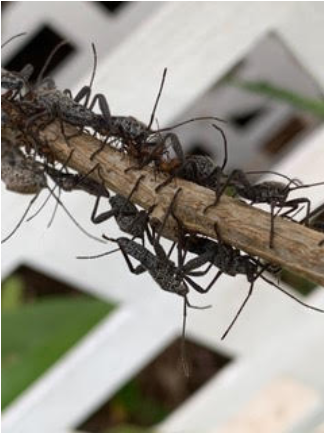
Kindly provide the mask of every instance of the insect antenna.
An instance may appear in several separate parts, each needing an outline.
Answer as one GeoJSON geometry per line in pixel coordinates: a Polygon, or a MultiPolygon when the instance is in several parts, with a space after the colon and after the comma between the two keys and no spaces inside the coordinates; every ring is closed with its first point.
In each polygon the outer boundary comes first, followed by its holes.
{"type": "Polygon", "coordinates": [[[223,163],[221,167],[222,172],[223,171],[228,161],[228,144],[226,136],[222,128],[214,124],[212,124],[213,127],[218,131],[219,131],[223,139],[224,149],[224,158],[223,163]]]}
{"type": "Polygon", "coordinates": [[[167,72],[167,68],[164,68],[162,79],[158,93],[154,106],[152,111],[150,120],[147,130],[151,130],[150,129],[153,123],[158,105],[163,89],[166,77],[167,72]]]}
{"type": "Polygon", "coordinates": [[[26,217],[34,202],[35,202],[39,195],[41,191],[39,191],[30,201],[22,216],[14,228],[1,242],[1,244],[2,244],[9,240],[17,231],[20,227],[24,221],[26,217]]]}
{"type": "Polygon", "coordinates": [[[221,340],[224,340],[234,325],[241,314],[246,305],[253,293],[254,285],[255,281],[260,277],[262,278],[261,274],[271,266],[267,264],[263,266],[262,265],[261,271],[257,272],[251,283],[248,293],[246,297],[238,310],[230,324],[224,333],[221,338],[221,340]]]}
{"type": "Polygon", "coordinates": [[[283,293],[298,303],[307,308],[317,312],[324,313],[324,310],[320,308],[316,307],[313,306],[306,303],[305,303],[298,298],[293,295],[284,289],[277,285],[273,282],[262,275],[259,275],[261,279],[262,279],[268,283],[269,284],[276,288],[283,293]]]}
{"type": "MultiPolygon", "coordinates": [[[[317,207],[311,212],[309,213],[308,218],[309,219],[310,219],[324,211],[324,202],[323,204],[317,207]]],[[[307,217],[298,222],[302,223],[306,221],[307,219],[307,217]]],[[[297,215],[295,214],[294,213],[293,218],[297,215]]]]}
{"type": "Polygon", "coordinates": [[[254,280],[251,284],[249,291],[247,295],[233,319],[228,327],[224,333],[221,338],[221,340],[224,340],[236,322],[242,312],[248,301],[252,295],[254,286],[254,280]]]}
{"type": "Polygon", "coordinates": [[[75,258],[80,259],[95,259],[99,258],[104,257],[118,251],[120,251],[120,248],[117,248],[108,252],[101,253],[96,255],[88,256],[78,256],[75,258]]]}
{"type": "Polygon", "coordinates": [[[182,190],[182,188],[178,188],[173,197],[163,218],[163,220],[161,225],[159,228],[156,239],[155,240],[156,243],[159,243],[162,233],[165,227],[167,221],[170,215],[173,214],[174,206],[177,197],[182,190]]]}
{"type": "Polygon", "coordinates": [[[77,228],[88,237],[101,243],[105,243],[102,239],[98,238],[95,236],[91,234],[85,229],[81,226],[81,225],[73,216],[63,203],[56,195],[50,187],[47,187],[51,193],[55,200],[59,202],[59,204],[67,215],[77,228]]]}
{"type": "Polygon", "coordinates": [[[36,87],[40,84],[42,80],[44,75],[55,55],[65,44],[66,46],[68,42],[66,41],[62,41],[57,45],[56,45],[49,55],[38,76],[36,82],[36,87]]]}
{"type": "MultiPolygon", "coordinates": [[[[45,200],[43,202],[40,206],[26,221],[29,222],[37,216],[45,206],[49,200],[49,199],[53,196],[49,193],[45,200]]],[[[54,189],[53,190],[54,192],[54,189]]]]}
{"type": "Polygon", "coordinates": [[[202,117],[198,117],[192,118],[188,120],[180,122],[172,126],[160,129],[154,132],[166,132],[193,122],[195,121],[208,120],[218,121],[226,123],[228,122],[224,119],[212,116],[200,116],[202,117]]]}
{"type": "Polygon", "coordinates": [[[27,35],[27,33],[25,32],[21,33],[20,33],[13,36],[6,41],[1,45],[1,48],[3,48],[12,41],[17,38],[23,36],[27,35]]]}
{"type": "MultiPolygon", "coordinates": [[[[35,218],[42,211],[52,196],[53,196],[50,191],[49,193],[43,202],[33,215],[31,215],[26,221],[28,222],[35,218]]],[[[75,150],[74,148],[73,148],[65,161],[62,166],[59,170],[57,174],[58,174],[58,177],[68,165],[71,158],[75,150]]],[[[61,189],[59,185],[59,183],[56,183],[54,187],[51,191],[54,193],[57,187],[59,188],[59,196],[61,193],[61,189]]],[[[48,166],[45,165],[45,170],[48,174],[48,166]]]]}
{"type": "Polygon", "coordinates": [[[182,368],[184,373],[185,377],[189,378],[190,376],[190,369],[187,361],[186,340],[186,334],[187,314],[187,298],[188,297],[184,296],[183,311],[183,322],[182,326],[181,345],[180,352],[182,368]]]}
{"type": "Polygon", "coordinates": [[[189,378],[190,376],[190,369],[187,361],[186,344],[185,337],[186,339],[187,312],[188,307],[189,308],[202,310],[211,308],[211,305],[203,306],[197,306],[190,304],[189,299],[188,301],[187,295],[184,295],[183,316],[182,334],[181,339],[181,362],[183,370],[185,377],[189,378]]]}
{"type": "Polygon", "coordinates": [[[89,87],[92,88],[94,81],[97,69],[97,64],[98,58],[96,48],[94,43],[92,43],[91,46],[92,48],[94,61],[92,74],[91,77],[89,87]]]}
{"type": "Polygon", "coordinates": [[[106,240],[116,243],[118,243],[118,240],[114,239],[115,238],[111,238],[107,236],[104,234],[101,236],[106,240]]]}
{"type": "Polygon", "coordinates": [[[244,173],[248,175],[261,174],[273,174],[283,178],[289,181],[295,185],[297,186],[301,186],[301,181],[298,179],[293,179],[281,173],[275,171],[269,170],[263,170],[259,171],[249,171],[244,173]]]}
{"type": "Polygon", "coordinates": [[[47,228],[50,228],[54,221],[55,215],[56,215],[59,204],[59,199],[60,201],[62,189],[59,187],[58,195],[58,199],[55,204],[53,211],[53,212],[49,221],[47,225],[47,228]]]}
{"type": "Polygon", "coordinates": [[[298,189],[308,188],[318,186],[323,186],[324,184],[324,182],[320,182],[316,183],[303,185],[299,185],[289,189],[291,190],[289,191],[294,191],[298,189]]]}

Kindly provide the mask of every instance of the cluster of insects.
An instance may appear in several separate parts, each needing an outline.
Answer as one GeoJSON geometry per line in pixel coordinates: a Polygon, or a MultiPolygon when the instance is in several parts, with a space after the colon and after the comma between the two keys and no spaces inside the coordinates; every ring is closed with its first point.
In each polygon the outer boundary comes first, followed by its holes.
{"type": "MultiPolygon", "coordinates": [[[[270,208],[271,228],[269,235],[269,248],[275,248],[275,219],[277,215],[292,219],[302,207],[306,207],[306,215],[300,223],[312,226],[312,217],[318,212],[311,209],[311,202],[307,197],[289,198],[290,192],[323,184],[303,185],[297,180],[275,173],[284,180],[278,181],[254,183],[249,176],[259,172],[246,173],[241,170],[226,171],[228,156],[226,135],[220,125],[222,120],[212,116],[190,119],[167,128],[152,129],[167,73],[165,68],[148,125],[130,116],[117,116],[112,114],[106,97],[102,94],[91,95],[97,64],[96,48],[92,45],[94,61],[93,71],[89,84],[82,87],[74,97],[69,90],[60,91],[52,78],[45,76],[47,68],[55,54],[64,43],[60,43],[50,55],[35,82],[29,81],[34,69],[29,63],[19,72],[2,70],[2,102],[4,109],[2,113],[2,127],[16,131],[2,142],[2,179],[8,189],[15,192],[33,195],[28,207],[13,230],[3,241],[10,239],[26,219],[42,191],[47,190],[48,194],[41,206],[28,219],[34,218],[52,197],[56,202],[56,209],[60,206],[79,228],[87,235],[101,242],[116,244],[116,249],[96,256],[82,256],[78,259],[94,259],[120,251],[131,273],[138,275],[146,271],[161,289],[183,297],[184,307],[183,333],[185,330],[187,308],[207,308],[190,304],[188,296],[191,289],[202,294],[208,293],[222,274],[233,276],[244,274],[250,286],[246,298],[223,335],[223,339],[229,333],[251,296],[257,280],[262,279],[304,306],[315,311],[324,312],[299,300],[264,274],[273,267],[224,242],[219,228],[215,225],[215,240],[187,231],[173,211],[180,191],[176,192],[160,227],[151,226],[150,215],[154,208],[141,211],[131,200],[141,180],[141,176],[128,196],[112,195],[103,182],[92,180],[89,176],[94,170],[101,179],[101,168],[98,163],[86,176],[68,170],[68,159],[73,155],[73,147],[67,161],[58,167],[46,142],[41,137],[40,131],[54,121],[58,121],[68,147],[71,139],[66,132],[66,125],[72,125],[81,133],[93,134],[100,139],[101,145],[92,152],[91,161],[107,146],[111,146],[133,158],[134,166],[128,169],[141,169],[148,166],[167,174],[167,180],[156,187],[157,193],[176,177],[190,181],[212,190],[215,194],[214,203],[206,207],[205,212],[217,205],[221,197],[230,186],[235,195],[253,205],[261,203],[268,204],[270,208]],[[208,121],[222,139],[224,155],[223,164],[217,165],[210,157],[193,155],[186,156],[176,130],[180,126],[199,121],[208,121]],[[94,237],[83,229],[67,209],[60,198],[61,190],[71,192],[79,189],[97,198],[90,218],[93,224],[102,224],[113,218],[124,235],[114,239],[105,235],[101,239],[94,237]],[[170,215],[177,221],[177,241],[167,252],[161,243],[162,229],[170,215]],[[196,279],[216,269],[216,274],[205,288],[197,283],[196,279]],[[99,214],[99,203],[105,197],[110,209],[99,214]],[[20,114],[13,119],[8,114],[12,106],[20,114]],[[93,111],[97,104],[100,112],[93,111]]],[[[323,222],[313,225],[314,229],[323,231],[323,222]]]]}

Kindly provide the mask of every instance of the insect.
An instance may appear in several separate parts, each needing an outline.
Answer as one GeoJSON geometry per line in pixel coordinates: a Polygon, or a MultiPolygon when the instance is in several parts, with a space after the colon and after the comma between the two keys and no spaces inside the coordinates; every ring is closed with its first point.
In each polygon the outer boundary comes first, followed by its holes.
{"type": "MultiPolygon", "coordinates": [[[[21,126],[26,136],[30,135],[33,139],[36,153],[43,156],[47,147],[42,141],[39,136],[40,129],[45,127],[53,121],[59,119],[62,133],[68,145],[71,137],[67,137],[64,127],[64,122],[83,128],[86,126],[92,126],[96,127],[102,123],[102,116],[96,114],[91,110],[96,101],[96,99],[91,103],[89,108],[79,102],[84,98],[84,92],[83,87],[73,100],[70,90],[66,90],[62,92],[57,89],[53,80],[49,77],[43,78],[46,69],[56,53],[66,42],[62,42],[54,48],[44,65],[34,85],[28,84],[28,77],[19,73],[9,73],[18,79],[17,88],[23,86],[27,89],[17,102],[19,110],[28,119],[21,122],[21,126]]],[[[90,83],[91,88],[94,77],[94,71],[90,83]]],[[[89,102],[86,97],[85,105],[89,102]]]]}
{"type": "Polygon", "coordinates": [[[46,174],[45,168],[43,164],[33,159],[26,156],[19,147],[14,145],[6,140],[2,140],[2,156],[1,177],[8,190],[23,194],[34,194],[20,219],[14,228],[2,241],[2,243],[6,242],[15,234],[26,218],[30,210],[43,190],[48,189],[50,193],[75,225],[87,236],[102,243],[102,240],[88,233],[75,219],[61,201],[54,193],[48,184],[46,174]]]}
{"type": "Polygon", "coordinates": [[[46,85],[42,85],[44,72],[57,51],[66,43],[62,42],[53,50],[39,75],[36,84],[21,102],[22,106],[31,107],[37,112],[29,118],[27,124],[27,129],[38,120],[46,116],[47,118],[45,125],[50,124],[54,119],[59,119],[61,124],[62,132],[65,137],[63,122],[76,126],[84,127],[87,126],[97,128],[102,121],[100,116],[91,111],[99,96],[96,96],[88,108],[86,105],[89,101],[87,97],[84,105],[79,103],[84,97],[84,88],[92,87],[93,75],[91,79],[90,86],[86,86],[79,91],[77,95],[73,98],[71,93],[67,88],[64,92],[59,91],[51,81],[45,81],[46,85]]]}
{"type": "MultiPolygon", "coordinates": [[[[177,265],[171,260],[160,243],[160,231],[159,234],[149,239],[154,251],[152,252],[148,249],[134,240],[123,237],[115,239],[103,235],[104,239],[111,241],[117,244],[125,259],[127,265],[131,273],[138,275],[146,271],[150,274],[153,279],[162,290],[179,295],[184,298],[184,310],[183,337],[185,332],[187,312],[187,308],[208,308],[206,307],[197,307],[192,305],[188,300],[189,286],[201,292],[205,290],[192,280],[189,276],[199,276],[207,273],[211,266],[206,270],[196,271],[206,263],[206,260],[199,257],[188,261],[186,264],[184,261],[184,257],[179,250],[177,265]],[[134,267],[130,259],[130,257],[138,261],[139,265],[134,267]]],[[[167,213],[161,226],[161,230],[169,214],[167,213]]],[[[111,254],[117,250],[113,250],[100,256],[111,254]]],[[[177,194],[176,193],[171,203],[172,207],[177,194]]],[[[91,258],[100,257],[98,256],[92,256],[91,258]]],[[[90,258],[88,257],[77,257],[80,258],[90,258]]]]}
{"type": "Polygon", "coordinates": [[[23,194],[30,194],[37,193],[45,187],[46,183],[43,166],[39,163],[27,158],[20,148],[11,144],[7,139],[3,139],[1,149],[2,162],[1,165],[1,177],[5,184],[7,189],[11,191],[23,194]]]}
{"type": "Polygon", "coordinates": [[[202,155],[191,155],[179,160],[175,168],[171,161],[171,170],[169,170],[162,165],[162,170],[171,172],[169,178],[156,188],[157,192],[168,184],[174,177],[178,177],[218,191],[226,178],[224,174],[224,170],[227,163],[228,156],[227,141],[225,133],[221,128],[214,124],[211,126],[218,131],[222,136],[224,148],[224,158],[221,166],[216,165],[212,159],[208,156],[202,155]]]}
{"type": "Polygon", "coordinates": [[[3,96],[8,99],[13,100],[19,95],[21,96],[22,90],[26,90],[26,84],[29,80],[34,70],[33,65],[28,64],[19,72],[12,72],[2,69],[1,74],[1,87],[9,91],[3,96]]]}
{"type": "Polygon", "coordinates": [[[213,286],[222,274],[233,276],[240,274],[246,275],[247,281],[251,284],[247,295],[233,319],[221,338],[224,340],[236,322],[253,293],[255,282],[260,278],[297,302],[303,306],[314,311],[324,313],[324,310],[305,303],[273,282],[262,274],[271,268],[271,264],[263,264],[257,259],[247,254],[243,254],[241,251],[226,243],[222,239],[217,224],[214,226],[218,241],[217,243],[213,240],[192,235],[187,236],[179,219],[173,214],[178,224],[179,242],[182,248],[193,253],[198,255],[204,262],[208,257],[208,261],[220,270],[210,284],[209,290],[213,286]]]}
{"type": "MultiPolygon", "coordinates": [[[[27,135],[36,124],[37,130],[32,136],[37,143],[39,130],[57,118],[60,122],[62,133],[68,143],[64,128],[64,122],[82,128],[89,127],[104,138],[103,142],[99,149],[92,154],[91,161],[104,148],[108,140],[110,145],[116,142],[130,155],[140,161],[140,168],[154,161],[157,166],[161,166],[169,147],[171,147],[180,161],[184,159],[182,148],[178,137],[170,129],[193,121],[208,118],[203,117],[186,121],[172,127],[153,131],[151,128],[162,91],[167,71],[165,67],[160,88],[151,116],[150,122],[148,126],[130,116],[112,116],[105,96],[97,93],[90,104],[91,90],[97,66],[97,56],[95,48],[92,43],[95,61],[90,86],[84,86],[74,98],[68,89],[61,93],[51,81],[44,83],[43,75],[53,57],[57,51],[66,42],[62,42],[54,49],[42,69],[34,86],[29,86],[29,90],[20,101],[20,109],[31,111],[26,124],[27,135]],[[101,115],[97,114],[92,111],[98,101],[101,115]]],[[[36,151],[43,146],[38,143],[36,151]]]]}
{"type": "MultiPolygon", "coordinates": [[[[6,98],[14,99],[17,95],[21,93],[21,92],[28,82],[34,70],[33,66],[30,64],[26,64],[20,72],[11,72],[6,70],[2,68],[1,71],[1,87],[9,92],[4,95],[6,98]]],[[[12,37],[0,46],[3,48],[9,43],[13,40],[21,36],[27,35],[25,33],[21,33],[12,37]]]]}
{"type": "Polygon", "coordinates": [[[145,234],[152,244],[154,235],[149,228],[149,215],[155,207],[154,205],[147,211],[141,210],[140,212],[135,205],[130,200],[137,188],[140,182],[144,176],[140,176],[137,181],[128,197],[126,198],[119,194],[117,194],[109,199],[109,202],[111,206],[111,210],[97,215],[97,212],[99,204],[100,196],[98,195],[91,217],[91,221],[96,224],[106,221],[112,217],[114,217],[121,231],[131,235],[133,239],[140,238],[144,247],[145,243],[145,234]]]}
{"type": "MultiPolygon", "coordinates": [[[[184,299],[183,332],[183,344],[184,346],[187,312],[187,308],[202,309],[210,308],[207,306],[195,306],[190,303],[188,299],[189,288],[187,284],[191,284],[187,278],[191,271],[195,268],[190,261],[186,264],[181,263],[176,264],[168,258],[162,246],[154,241],[154,253],[150,252],[147,248],[137,243],[133,240],[123,237],[116,239],[117,240],[106,237],[104,238],[117,243],[124,257],[130,272],[138,275],[146,271],[150,274],[153,279],[162,290],[179,295],[184,299]],[[141,264],[136,267],[133,267],[129,257],[136,259],[141,264]]],[[[184,347],[182,345],[182,357],[185,374],[189,375],[185,362],[184,347]]]]}
{"type": "MultiPolygon", "coordinates": [[[[109,192],[104,185],[104,182],[101,183],[89,178],[90,173],[98,169],[100,176],[100,168],[98,163],[85,175],[66,173],[48,166],[46,172],[52,179],[56,185],[64,191],[68,192],[76,190],[84,191],[91,195],[95,195],[96,199],[91,216],[91,221],[95,224],[99,224],[108,220],[114,217],[120,229],[134,237],[132,239],[140,238],[144,246],[145,234],[152,242],[152,235],[148,228],[149,216],[154,207],[153,205],[149,211],[139,210],[130,200],[137,188],[140,182],[144,176],[140,176],[128,197],[126,198],[119,194],[117,194],[111,197],[109,192]],[[103,212],[98,215],[99,202],[103,198],[108,198],[112,210],[103,212]]],[[[29,220],[35,217],[43,208],[52,195],[49,195],[42,204],[35,214],[29,218],[29,220]]]]}
{"type": "MultiPolygon", "coordinates": [[[[179,249],[178,258],[178,267],[171,261],[160,243],[161,232],[170,213],[168,209],[161,225],[159,232],[154,238],[151,243],[153,247],[155,255],[145,248],[134,241],[126,238],[111,239],[104,235],[105,239],[110,240],[118,244],[123,254],[128,265],[131,264],[128,257],[128,255],[138,260],[141,264],[136,272],[142,273],[146,269],[163,290],[175,293],[181,296],[186,296],[189,292],[189,286],[202,293],[210,288],[204,289],[192,281],[189,276],[191,275],[196,276],[204,275],[209,271],[210,267],[207,270],[195,272],[195,270],[203,266],[209,260],[204,257],[199,257],[190,260],[184,265],[184,256],[179,249]]],[[[175,200],[181,189],[179,189],[175,194],[171,202],[169,209],[174,206],[175,200]]],[[[189,305],[186,299],[186,304],[189,305]]]]}
{"type": "MultiPolygon", "coordinates": [[[[162,130],[153,131],[151,128],[153,123],[158,105],[162,93],[167,71],[165,67],[163,74],[161,83],[157,97],[154,104],[149,123],[147,126],[142,122],[131,116],[112,116],[106,99],[101,94],[100,103],[100,107],[104,122],[99,129],[95,129],[99,134],[105,138],[101,147],[92,155],[91,159],[94,159],[104,148],[108,139],[113,138],[110,143],[115,141],[119,143],[121,150],[126,152],[131,156],[140,162],[140,165],[131,168],[141,169],[152,161],[156,162],[161,161],[169,143],[176,155],[181,159],[183,158],[183,151],[179,140],[175,133],[170,132],[165,135],[161,133],[162,130]]],[[[168,131],[173,128],[167,128],[162,131],[168,131]]]]}
{"type": "MultiPolygon", "coordinates": [[[[159,89],[150,118],[149,124],[147,125],[131,116],[113,116],[110,111],[108,103],[104,96],[100,95],[98,100],[103,122],[100,127],[94,127],[95,132],[101,135],[104,139],[102,145],[95,151],[91,157],[92,161],[104,148],[109,139],[109,144],[118,143],[120,149],[139,161],[139,165],[131,169],[140,169],[154,161],[156,167],[170,170],[170,163],[166,163],[164,157],[169,151],[169,147],[173,150],[178,161],[176,167],[184,160],[184,156],[181,144],[177,135],[171,131],[176,128],[198,120],[211,120],[224,121],[216,117],[199,117],[187,120],[163,129],[153,130],[152,126],[165,82],[167,71],[166,67],[163,72],[161,83],[159,89]]],[[[85,92],[90,93],[90,89],[85,92]]]]}
{"type": "Polygon", "coordinates": [[[322,182],[306,185],[298,185],[290,186],[296,181],[292,180],[287,184],[281,183],[282,182],[267,181],[255,184],[252,184],[242,170],[235,170],[229,175],[227,180],[222,187],[213,204],[209,205],[206,209],[208,210],[211,206],[216,206],[221,196],[227,187],[230,186],[234,187],[236,194],[249,201],[252,205],[258,203],[265,203],[270,204],[270,216],[271,220],[270,232],[269,247],[273,249],[274,233],[274,222],[275,214],[274,212],[276,207],[281,209],[288,208],[281,216],[284,217],[295,211],[300,205],[305,204],[306,206],[306,215],[305,224],[308,225],[309,216],[311,203],[309,199],[304,197],[289,200],[288,197],[290,193],[299,189],[324,185],[324,182],[322,182]]]}

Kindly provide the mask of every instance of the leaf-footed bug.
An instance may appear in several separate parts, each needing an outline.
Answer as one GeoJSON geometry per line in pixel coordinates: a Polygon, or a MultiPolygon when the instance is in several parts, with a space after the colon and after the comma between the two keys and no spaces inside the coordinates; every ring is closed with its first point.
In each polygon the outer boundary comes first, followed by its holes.
{"type": "Polygon", "coordinates": [[[252,205],[259,203],[265,203],[270,204],[270,232],[269,247],[273,249],[274,231],[274,220],[275,216],[274,211],[276,207],[281,209],[286,208],[290,208],[280,216],[287,216],[298,208],[302,204],[306,204],[306,215],[305,224],[308,225],[308,221],[311,203],[309,199],[304,197],[288,200],[289,194],[294,191],[305,188],[324,185],[324,182],[322,182],[306,185],[296,185],[292,186],[290,185],[296,183],[295,180],[290,180],[288,184],[272,181],[266,181],[256,184],[252,184],[242,170],[234,170],[229,176],[215,200],[215,202],[207,207],[206,212],[211,206],[216,206],[220,198],[227,187],[230,186],[234,187],[236,194],[245,199],[250,201],[252,205]]]}
{"type": "MultiPolygon", "coordinates": [[[[152,235],[148,228],[149,214],[153,210],[154,206],[147,212],[143,210],[139,211],[135,205],[130,200],[137,188],[140,182],[144,176],[140,176],[127,199],[118,193],[111,198],[109,192],[104,185],[104,181],[100,183],[88,177],[90,173],[97,169],[101,178],[100,166],[97,163],[87,174],[82,176],[78,174],[64,173],[50,167],[46,169],[47,173],[52,179],[62,190],[67,192],[77,190],[84,191],[96,197],[96,201],[91,216],[91,221],[95,224],[100,224],[114,217],[120,230],[125,232],[136,238],[140,238],[144,244],[145,234],[152,241],[152,235]],[[97,214],[100,201],[103,197],[109,199],[111,210],[97,214]]],[[[28,219],[35,217],[45,205],[50,197],[49,195],[44,202],[34,215],[28,219]]]]}
{"type": "MultiPolygon", "coordinates": [[[[103,150],[108,139],[111,138],[119,143],[122,150],[126,152],[140,162],[139,167],[133,167],[139,169],[153,161],[161,169],[164,162],[163,158],[168,149],[168,144],[172,148],[176,156],[179,161],[177,165],[184,160],[184,156],[181,144],[178,136],[171,131],[175,128],[182,126],[197,120],[211,120],[224,121],[216,117],[198,117],[181,122],[173,126],[156,130],[152,130],[152,126],[163,88],[167,72],[165,67],[157,97],[154,104],[149,123],[147,126],[142,122],[131,116],[111,116],[108,104],[104,97],[101,94],[99,103],[104,122],[101,128],[94,130],[105,138],[101,147],[92,155],[91,160],[103,150]]],[[[162,169],[170,168],[167,163],[162,169]]]]}
{"type": "Polygon", "coordinates": [[[236,322],[248,301],[252,295],[254,289],[254,285],[258,278],[260,278],[298,303],[307,308],[317,312],[324,313],[324,310],[305,303],[270,280],[263,275],[265,271],[270,270],[271,264],[263,264],[257,259],[247,254],[244,254],[239,250],[224,242],[221,237],[217,224],[215,222],[215,231],[217,235],[218,243],[212,240],[207,238],[198,237],[194,235],[186,235],[185,231],[182,226],[181,222],[173,215],[178,224],[179,242],[180,246],[186,250],[196,254],[204,260],[208,257],[210,262],[219,269],[219,270],[211,284],[211,288],[222,274],[234,276],[240,274],[246,275],[247,280],[250,284],[248,294],[228,327],[224,333],[222,339],[226,337],[236,322]]]}
{"type": "Polygon", "coordinates": [[[210,157],[202,155],[192,155],[188,156],[181,161],[175,169],[172,166],[170,177],[156,188],[156,191],[158,191],[169,183],[173,178],[177,176],[186,180],[191,181],[208,188],[214,189],[217,191],[221,189],[221,185],[225,182],[224,170],[227,163],[228,157],[227,139],[223,129],[212,123],[212,127],[220,133],[222,137],[224,149],[224,158],[221,166],[216,165],[210,157]]]}
{"type": "MultiPolygon", "coordinates": [[[[34,70],[33,66],[30,64],[26,64],[20,72],[11,72],[6,70],[2,68],[1,71],[1,87],[8,91],[4,96],[8,98],[13,99],[19,94],[20,94],[24,87],[26,87],[29,80],[34,70]]],[[[9,43],[13,40],[21,36],[25,36],[27,33],[21,33],[12,37],[0,46],[3,48],[9,43]]]]}
{"type": "Polygon", "coordinates": [[[139,238],[142,240],[142,244],[145,245],[145,234],[148,238],[151,244],[153,241],[153,235],[149,228],[149,216],[155,206],[153,205],[148,211],[140,210],[140,212],[137,208],[130,200],[144,176],[140,176],[137,180],[128,197],[126,198],[119,194],[117,194],[109,199],[109,202],[111,206],[111,209],[96,216],[99,204],[100,197],[98,194],[91,218],[91,221],[96,224],[106,221],[112,217],[114,217],[121,231],[131,235],[132,239],[139,238]]]}
{"type": "MultiPolygon", "coordinates": [[[[104,235],[104,239],[117,243],[125,259],[129,269],[133,273],[137,275],[147,271],[162,290],[174,293],[184,298],[184,311],[183,334],[184,336],[186,323],[187,307],[196,308],[207,308],[205,307],[196,307],[190,304],[188,300],[189,286],[200,292],[209,291],[209,286],[206,290],[202,288],[189,277],[205,275],[210,270],[211,264],[206,270],[200,271],[195,271],[204,265],[208,261],[201,258],[195,258],[184,264],[184,256],[179,248],[178,253],[178,264],[176,265],[169,257],[160,243],[160,233],[150,241],[154,251],[152,252],[143,246],[131,239],[124,237],[113,239],[104,235]],[[130,256],[141,263],[135,269],[130,260],[130,256]]],[[[160,232],[161,232],[166,220],[171,212],[167,212],[161,226],[160,232]]],[[[170,207],[173,207],[176,197],[180,190],[178,190],[171,203],[170,207]]],[[[117,250],[113,250],[100,256],[111,254],[117,250]]],[[[91,257],[77,257],[80,258],[89,258],[91,257]]],[[[99,257],[99,256],[92,256],[91,258],[99,257]]]]}
{"type": "Polygon", "coordinates": [[[4,140],[2,144],[2,165],[1,176],[7,188],[11,191],[24,194],[32,194],[34,195],[20,219],[14,228],[2,241],[3,243],[10,239],[16,232],[24,221],[28,213],[39,196],[42,190],[47,189],[75,225],[87,236],[102,243],[102,240],[88,233],[75,219],[58,197],[57,197],[49,186],[47,180],[45,166],[39,162],[27,157],[18,146],[14,146],[10,143],[4,140]]]}

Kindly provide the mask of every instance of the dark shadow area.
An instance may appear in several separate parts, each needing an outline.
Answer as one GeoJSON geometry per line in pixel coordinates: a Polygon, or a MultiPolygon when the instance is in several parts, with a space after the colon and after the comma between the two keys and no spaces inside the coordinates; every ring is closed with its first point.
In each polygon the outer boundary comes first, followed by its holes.
{"type": "Polygon", "coordinates": [[[10,277],[3,281],[4,288],[13,276],[16,280],[20,280],[22,285],[24,286],[24,301],[26,302],[31,301],[37,298],[41,298],[51,296],[81,296],[85,294],[76,288],[62,281],[55,279],[48,275],[42,273],[28,266],[21,265],[10,277]]]}
{"type": "Polygon", "coordinates": [[[206,149],[203,143],[197,142],[193,142],[188,144],[188,150],[186,153],[189,155],[197,155],[208,156],[212,157],[212,156],[208,150],[209,149],[206,149]]]}
{"type": "Polygon", "coordinates": [[[162,421],[215,375],[231,360],[227,357],[200,345],[190,340],[186,341],[186,359],[190,367],[190,375],[188,379],[184,374],[180,356],[181,339],[179,337],[171,344],[134,378],[129,382],[95,413],[78,427],[78,430],[96,433],[102,432],[115,431],[119,426],[150,427],[162,421]]]}
{"type": "Polygon", "coordinates": [[[1,12],[5,12],[8,8],[13,2],[11,1],[1,1],[1,12]]]}
{"type": "Polygon", "coordinates": [[[265,113],[266,115],[266,109],[265,107],[261,107],[250,111],[235,113],[235,112],[230,115],[229,116],[229,122],[234,126],[237,128],[247,128],[256,121],[260,119],[265,113]]]}
{"type": "MultiPolygon", "coordinates": [[[[27,63],[31,63],[34,67],[34,72],[31,78],[31,81],[35,81],[38,76],[48,57],[52,51],[58,44],[64,40],[64,36],[59,34],[49,26],[45,25],[30,39],[26,36],[22,36],[29,41],[22,45],[21,49],[2,66],[11,71],[20,71],[27,63]]],[[[48,75],[53,71],[76,50],[70,43],[66,43],[56,54],[47,68],[46,75],[48,75]]]]}
{"type": "Polygon", "coordinates": [[[127,6],[129,2],[125,1],[119,1],[107,2],[98,1],[94,2],[90,2],[92,3],[111,13],[116,13],[118,12],[126,6],[127,6]]]}
{"type": "Polygon", "coordinates": [[[306,119],[298,116],[294,116],[288,121],[265,142],[262,147],[263,151],[271,155],[278,154],[289,146],[293,140],[297,138],[299,134],[308,129],[308,123],[306,119]]]}

